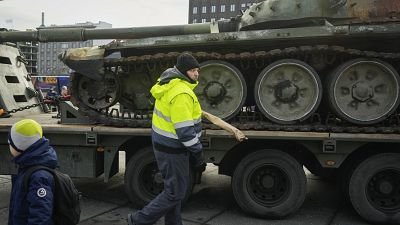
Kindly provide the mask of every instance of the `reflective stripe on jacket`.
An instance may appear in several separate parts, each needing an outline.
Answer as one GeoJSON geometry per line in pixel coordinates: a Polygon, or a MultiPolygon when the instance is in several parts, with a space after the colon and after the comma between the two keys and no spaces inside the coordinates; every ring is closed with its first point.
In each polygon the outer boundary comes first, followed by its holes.
{"type": "Polygon", "coordinates": [[[154,142],[163,146],[176,149],[186,148],[192,152],[199,152],[202,148],[200,141],[201,133],[201,119],[202,111],[198,100],[193,91],[197,84],[198,83],[193,84],[179,78],[171,79],[168,83],[161,85],[158,83],[152,87],[151,92],[156,100],[153,114],[152,125],[152,130],[153,142],[154,142]]]}

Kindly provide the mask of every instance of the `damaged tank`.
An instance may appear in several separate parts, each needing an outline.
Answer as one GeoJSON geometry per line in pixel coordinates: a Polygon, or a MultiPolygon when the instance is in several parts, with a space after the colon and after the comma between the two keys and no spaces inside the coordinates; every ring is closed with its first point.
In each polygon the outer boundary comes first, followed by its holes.
{"type": "Polygon", "coordinates": [[[349,132],[397,132],[400,119],[397,113],[400,87],[399,75],[400,43],[400,2],[390,0],[317,0],[297,1],[287,0],[268,0],[255,3],[240,15],[229,20],[209,23],[171,26],[107,29],[41,29],[31,32],[8,32],[0,34],[0,42],[13,40],[64,41],[95,39],[118,39],[107,45],[91,48],[69,49],[60,56],[63,62],[73,70],[71,92],[81,112],[104,124],[120,126],[149,127],[153,102],[148,90],[165,69],[173,66],[178,55],[183,52],[191,52],[201,63],[201,76],[196,91],[203,109],[233,123],[242,129],[292,130],[349,132]],[[118,102],[120,107],[114,107],[118,102]]]}
{"type": "Polygon", "coordinates": [[[151,29],[155,32],[146,38],[135,38],[127,40],[119,40],[100,48],[88,49],[71,49],[62,56],[62,60],[76,72],[73,77],[73,93],[79,106],[85,113],[94,117],[103,123],[122,126],[149,126],[148,116],[152,109],[151,97],[148,91],[163,70],[174,65],[176,57],[182,52],[189,51],[201,62],[201,76],[196,91],[203,109],[233,123],[242,129],[260,129],[327,130],[361,132],[366,130],[373,132],[398,120],[396,112],[399,102],[399,88],[398,65],[400,45],[396,40],[400,37],[400,4],[395,1],[356,1],[330,0],[320,1],[314,0],[294,2],[269,0],[254,4],[241,15],[228,21],[220,21],[202,26],[209,26],[205,34],[195,30],[193,34],[164,36],[162,30],[169,27],[151,29]],[[108,110],[118,102],[127,110],[108,110]]]}

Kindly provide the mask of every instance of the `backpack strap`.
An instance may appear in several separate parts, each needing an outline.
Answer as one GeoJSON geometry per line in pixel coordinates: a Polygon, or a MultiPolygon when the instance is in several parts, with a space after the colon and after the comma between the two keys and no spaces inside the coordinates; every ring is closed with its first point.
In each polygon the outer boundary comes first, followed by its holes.
{"type": "Polygon", "coordinates": [[[38,170],[45,170],[49,172],[55,177],[55,173],[54,169],[48,168],[50,167],[42,166],[32,166],[27,169],[24,175],[23,182],[23,191],[26,192],[28,191],[28,186],[30,178],[32,174],[33,173],[38,170]]]}

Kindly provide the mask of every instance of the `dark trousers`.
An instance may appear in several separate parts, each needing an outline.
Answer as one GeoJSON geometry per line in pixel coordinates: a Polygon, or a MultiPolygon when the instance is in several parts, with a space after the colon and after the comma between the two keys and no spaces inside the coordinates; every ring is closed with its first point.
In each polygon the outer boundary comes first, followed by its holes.
{"type": "Polygon", "coordinates": [[[153,224],[163,216],[165,216],[165,225],[182,225],[181,212],[181,204],[187,190],[189,179],[189,153],[173,154],[167,153],[154,150],[156,160],[164,181],[164,190],[160,194],[141,210],[128,215],[128,223],[131,225],[148,225],[153,224]]]}

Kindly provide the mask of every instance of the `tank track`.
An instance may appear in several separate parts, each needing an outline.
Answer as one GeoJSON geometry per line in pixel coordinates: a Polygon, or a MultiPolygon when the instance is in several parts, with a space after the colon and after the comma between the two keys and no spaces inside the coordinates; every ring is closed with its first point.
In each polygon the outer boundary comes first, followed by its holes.
{"type": "MultiPolygon", "coordinates": [[[[364,51],[346,48],[339,46],[318,45],[316,46],[308,46],[292,47],[281,49],[275,49],[268,51],[263,51],[221,54],[214,52],[191,52],[199,61],[212,60],[240,61],[241,67],[245,69],[250,67],[252,64],[259,69],[263,68],[273,61],[286,58],[290,58],[308,61],[313,54],[318,54],[325,64],[332,64],[338,60],[346,60],[365,57],[370,58],[378,58],[387,61],[393,65],[400,62],[400,53],[385,53],[370,51],[364,51]]],[[[400,115],[397,111],[391,116],[382,122],[373,126],[356,126],[342,120],[331,114],[322,119],[320,114],[315,113],[308,119],[299,124],[291,125],[283,125],[275,124],[267,119],[260,113],[249,107],[240,111],[238,115],[229,122],[241,130],[295,131],[353,133],[400,133],[400,115]]],[[[80,113],[88,117],[97,123],[109,126],[126,127],[139,127],[146,128],[151,127],[151,112],[145,112],[141,111],[133,112],[121,112],[117,109],[95,110],[80,102],[73,98],[73,104],[79,108],[80,113]]],[[[169,65],[173,65],[180,52],[171,52],[167,53],[159,53],[152,55],[133,56],[116,59],[105,59],[105,68],[131,65],[136,66],[146,66],[150,70],[154,70],[157,64],[161,67],[165,67],[169,65]]],[[[220,129],[214,125],[203,123],[204,128],[211,129],[220,129]]],[[[71,75],[71,84],[74,85],[74,75],[71,75]]]]}

